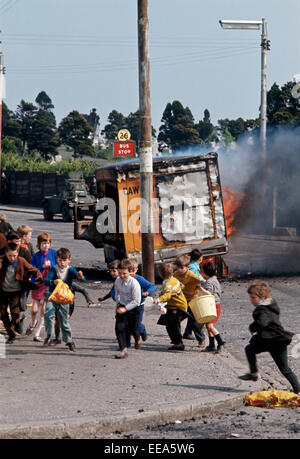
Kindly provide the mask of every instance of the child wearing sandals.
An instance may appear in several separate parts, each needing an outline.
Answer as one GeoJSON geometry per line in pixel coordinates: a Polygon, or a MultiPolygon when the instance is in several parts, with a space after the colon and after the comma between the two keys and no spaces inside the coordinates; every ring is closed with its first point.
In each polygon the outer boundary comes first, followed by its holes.
{"type": "MultiPolygon", "coordinates": [[[[43,281],[45,280],[51,267],[56,265],[57,261],[56,254],[56,250],[51,248],[51,236],[47,233],[40,233],[37,238],[37,246],[39,251],[34,254],[30,263],[41,272],[43,277],[43,281]]],[[[32,299],[31,322],[26,332],[26,335],[30,335],[34,330],[34,337],[32,341],[41,342],[40,333],[44,323],[44,317],[46,304],[45,293],[47,287],[43,282],[37,290],[32,291],[32,299]]]]}

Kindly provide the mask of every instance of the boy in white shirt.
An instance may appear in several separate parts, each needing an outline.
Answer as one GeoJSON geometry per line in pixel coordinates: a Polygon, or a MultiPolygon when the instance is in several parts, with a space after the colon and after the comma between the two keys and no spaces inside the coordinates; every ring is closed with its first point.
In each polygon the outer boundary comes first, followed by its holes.
{"type": "Polygon", "coordinates": [[[116,280],[114,285],[115,289],[115,296],[117,304],[116,311],[116,317],[115,330],[119,345],[120,352],[114,356],[118,359],[123,359],[128,357],[126,341],[126,335],[127,329],[134,338],[135,342],[135,349],[140,349],[140,335],[138,327],[141,298],[141,290],[140,285],[137,280],[130,275],[131,265],[131,261],[127,259],[123,259],[120,264],[118,270],[119,277],[116,280]]]}

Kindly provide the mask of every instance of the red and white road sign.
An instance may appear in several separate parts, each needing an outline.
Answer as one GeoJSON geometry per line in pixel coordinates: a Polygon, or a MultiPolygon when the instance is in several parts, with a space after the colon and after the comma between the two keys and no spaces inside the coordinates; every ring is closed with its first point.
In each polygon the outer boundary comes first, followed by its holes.
{"type": "Polygon", "coordinates": [[[135,141],[130,140],[125,142],[118,141],[114,141],[114,156],[117,157],[131,157],[135,156],[135,141]]]}

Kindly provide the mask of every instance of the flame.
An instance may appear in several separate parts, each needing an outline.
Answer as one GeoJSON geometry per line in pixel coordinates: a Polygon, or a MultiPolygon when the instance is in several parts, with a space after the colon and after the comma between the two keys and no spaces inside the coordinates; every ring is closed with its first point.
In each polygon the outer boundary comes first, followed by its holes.
{"type": "Polygon", "coordinates": [[[235,223],[237,210],[239,209],[245,196],[230,189],[227,187],[223,189],[223,200],[225,220],[226,227],[227,233],[227,237],[237,230],[235,223]]]}

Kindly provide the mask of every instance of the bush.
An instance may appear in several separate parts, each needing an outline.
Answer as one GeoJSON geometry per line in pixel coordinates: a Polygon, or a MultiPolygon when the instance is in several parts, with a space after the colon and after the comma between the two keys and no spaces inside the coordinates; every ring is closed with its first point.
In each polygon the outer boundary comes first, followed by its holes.
{"type": "Polygon", "coordinates": [[[85,159],[83,160],[78,159],[71,161],[67,159],[63,159],[58,162],[49,162],[44,159],[39,152],[33,151],[23,156],[21,156],[11,148],[8,152],[3,150],[2,159],[2,168],[11,169],[17,171],[28,170],[32,172],[39,172],[52,173],[67,174],[72,171],[81,173],[86,176],[91,176],[95,174],[95,169],[101,166],[101,163],[94,160],[89,161],[85,159]]]}

